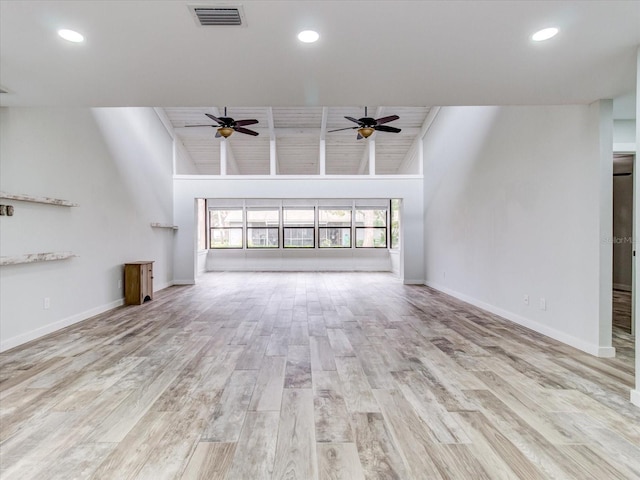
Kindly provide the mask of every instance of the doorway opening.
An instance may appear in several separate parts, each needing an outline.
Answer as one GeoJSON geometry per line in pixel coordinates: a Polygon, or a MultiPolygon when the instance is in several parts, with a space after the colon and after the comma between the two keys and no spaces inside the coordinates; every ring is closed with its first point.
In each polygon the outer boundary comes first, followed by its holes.
{"type": "Polygon", "coordinates": [[[634,253],[633,232],[633,208],[634,204],[633,193],[635,155],[630,153],[615,153],[613,160],[613,266],[612,319],[613,343],[618,355],[633,355],[633,336],[635,332],[632,295],[633,285],[633,257],[634,253]]]}

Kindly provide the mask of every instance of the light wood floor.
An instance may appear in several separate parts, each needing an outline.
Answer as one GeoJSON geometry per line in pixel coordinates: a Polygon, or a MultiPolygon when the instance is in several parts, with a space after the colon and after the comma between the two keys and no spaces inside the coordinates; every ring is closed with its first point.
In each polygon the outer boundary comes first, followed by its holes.
{"type": "Polygon", "coordinates": [[[206,275],[197,286],[168,288],[143,306],[123,307],[0,356],[1,467],[3,479],[274,479],[572,479],[640,479],[640,410],[627,401],[633,382],[633,341],[625,332],[615,331],[620,358],[599,360],[422,286],[403,286],[388,274],[276,273],[222,273],[206,275]]]}
{"type": "Polygon", "coordinates": [[[613,326],[621,329],[629,333],[631,332],[631,319],[632,311],[631,292],[613,289],[612,294],[612,318],[613,326]]]}

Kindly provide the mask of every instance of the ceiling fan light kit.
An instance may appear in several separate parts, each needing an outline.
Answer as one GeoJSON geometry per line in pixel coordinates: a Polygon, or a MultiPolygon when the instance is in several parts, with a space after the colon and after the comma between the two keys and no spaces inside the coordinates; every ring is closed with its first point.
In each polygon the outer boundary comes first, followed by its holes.
{"type": "Polygon", "coordinates": [[[365,105],[365,116],[359,119],[354,118],[349,116],[345,116],[346,119],[359,125],[356,126],[338,129],[328,131],[330,132],[334,132],[351,129],[357,129],[358,133],[357,140],[370,137],[375,131],[382,131],[392,133],[397,133],[401,132],[401,129],[384,125],[383,124],[399,119],[399,115],[394,115],[383,117],[376,119],[367,116],[367,108],[365,105]]]}
{"type": "Polygon", "coordinates": [[[222,137],[227,138],[235,132],[246,134],[253,136],[259,136],[258,132],[245,128],[243,126],[256,124],[260,122],[255,119],[235,120],[231,117],[227,117],[227,109],[225,106],[223,117],[217,117],[208,113],[204,113],[208,118],[216,122],[216,125],[212,125],[208,124],[204,125],[184,125],[187,127],[201,127],[206,126],[216,128],[216,132],[215,137],[218,138],[222,137]]]}
{"type": "Polygon", "coordinates": [[[217,131],[222,137],[227,138],[232,134],[234,130],[230,127],[220,127],[222,128],[218,128],[217,131]]]}
{"type": "Polygon", "coordinates": [[[358,131],[359,135],[363,138],[367,138],[373,134],[374,130],[374,128],[370,127],[365,127],[358,129],[358,131]]]}

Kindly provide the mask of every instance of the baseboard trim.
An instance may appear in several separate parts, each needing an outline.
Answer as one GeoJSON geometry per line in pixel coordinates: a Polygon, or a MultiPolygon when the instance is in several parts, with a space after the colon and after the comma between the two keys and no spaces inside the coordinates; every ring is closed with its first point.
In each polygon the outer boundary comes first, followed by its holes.
{"type": "Polygon", "coordinates": [[[91,309],[85,311],[55,322],[21,334],[7,339],[0,342],[0,353],[44,336],[92,317],[100,314],[124,304],[124,297],[107,304],[91,309]]]}
{"type": "Polygon", "coordinates": [[[639,407],[640,407],[640,390],[636,389],[630,391],[630,399],[631,403],[639,407]]]}
{"type": "Polygon", "coordinates": [[[408,285],[424,285],[425,283],[424,279],[403,279],[403,284],[408,285]]]}
{"type": "Polygon", "coordinates": [[[598,352],[596,356],[603,358],[614,358],[615,356],[616,351],[614,347],[598,347],[598,352]]]}
{"type": "Polygon", "coordinates": [[[178,280],[174,280],[172,285],[195,285],[195,283],[196,283],[194,279],[176,279],[178,280]]]}
{"type": "Polygon", "coordinates": [[[161,290],[168,288],[174,285],[174,283],[172,282],[162,282],[164,283],[154,285],[154,293],[161,290]]]}
{"type": "Polygon", "coordinates": [[[425,282],[425,285],[452,296],[458,299],[492,313],[551,338],[595,356],[608,358],[615,357],[615,347],[604,347],[586,342],[564,332],[559,331],[548,326],[479,300],[475,298],[432,282],[425,282]]]}

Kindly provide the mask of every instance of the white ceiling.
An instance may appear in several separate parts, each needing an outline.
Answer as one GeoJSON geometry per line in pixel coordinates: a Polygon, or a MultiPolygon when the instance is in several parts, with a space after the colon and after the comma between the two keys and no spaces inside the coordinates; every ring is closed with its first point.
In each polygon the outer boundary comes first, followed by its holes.
{"type": "MultiPolygon", "coordinates": [[[[402,118],[392,125],[404,129],[400,135],[376,133],[376,167],[378,173],[401,173],[412,153],[413,143],[431,105],[583,104],[602,98],[619,98],[615,111],[625,118],[633,114],[637,49],[640,42],[640,1],[527,1],[313,0],[297,1],[245,0],[237,2],[152,0],[12,1],[0,0],[0,86],[9,93],[0,95],[1,106],[162,106],[201,173],[219,173],[220,141],[213,138],[214,129],[181,129],[188,123],[207,123],[203,113],[228,104],[230,117],[259,119],[260,136],[232,135],[230,173],[268,174],[269,138],[275,135],[279,173],[298,174],[317,173],[322,107],[329,107],[327,129],[350,126],[343,116],[362,117],[362,105],[372,105],[370,113],[398,114],[402,118]],[[242,6],[246,25],[242,27],[202,27],[196,24],[188,6],[242,6]],[[551,41],[537,44],[528,39],[535,30],[554,24],[561,32],[551,41]],[[83,44],[70,44],[55,35],[59,28],[73,28],[86,36],[83,44]],[[312,28],[322,35],[316,44],[302,44],[296,40],[297,31],[312,28]],[[273,124],[268,121],[267,106],[272,108],[273,124]]],[[[353,131],[326,135],[327,173],[354,174],[367,172],[366,141],[356,141],[353,131]]]]}
{"type": "Polygon", "coordinates": [[[222,105],[251,106],[446,105],[559,104],[588,103],[600,98],[615,98],[635,89],[636,49],[640,41],[640,1],[348,1],[281,1],[261,0],[225,1],[222,5],[242,4],[247,27],[197,27],[187,5],[221,5],[213,1],[102,1],[21,0],[0,2],[0,85],[11,93],[1,95],[1,105],[152,106],[185,106],[222,105]],[[548,42],[534,45],[528,38],[533,31],[553,24],[560,27],[560,35],[548,42]],[[71,44],[55,36],[57,28],[77,29],[87,37],[84,45],[71,44]],[[295,37],[298,30],[314,28],[322,35],[317,44],[300,44],[295,37]]]}

